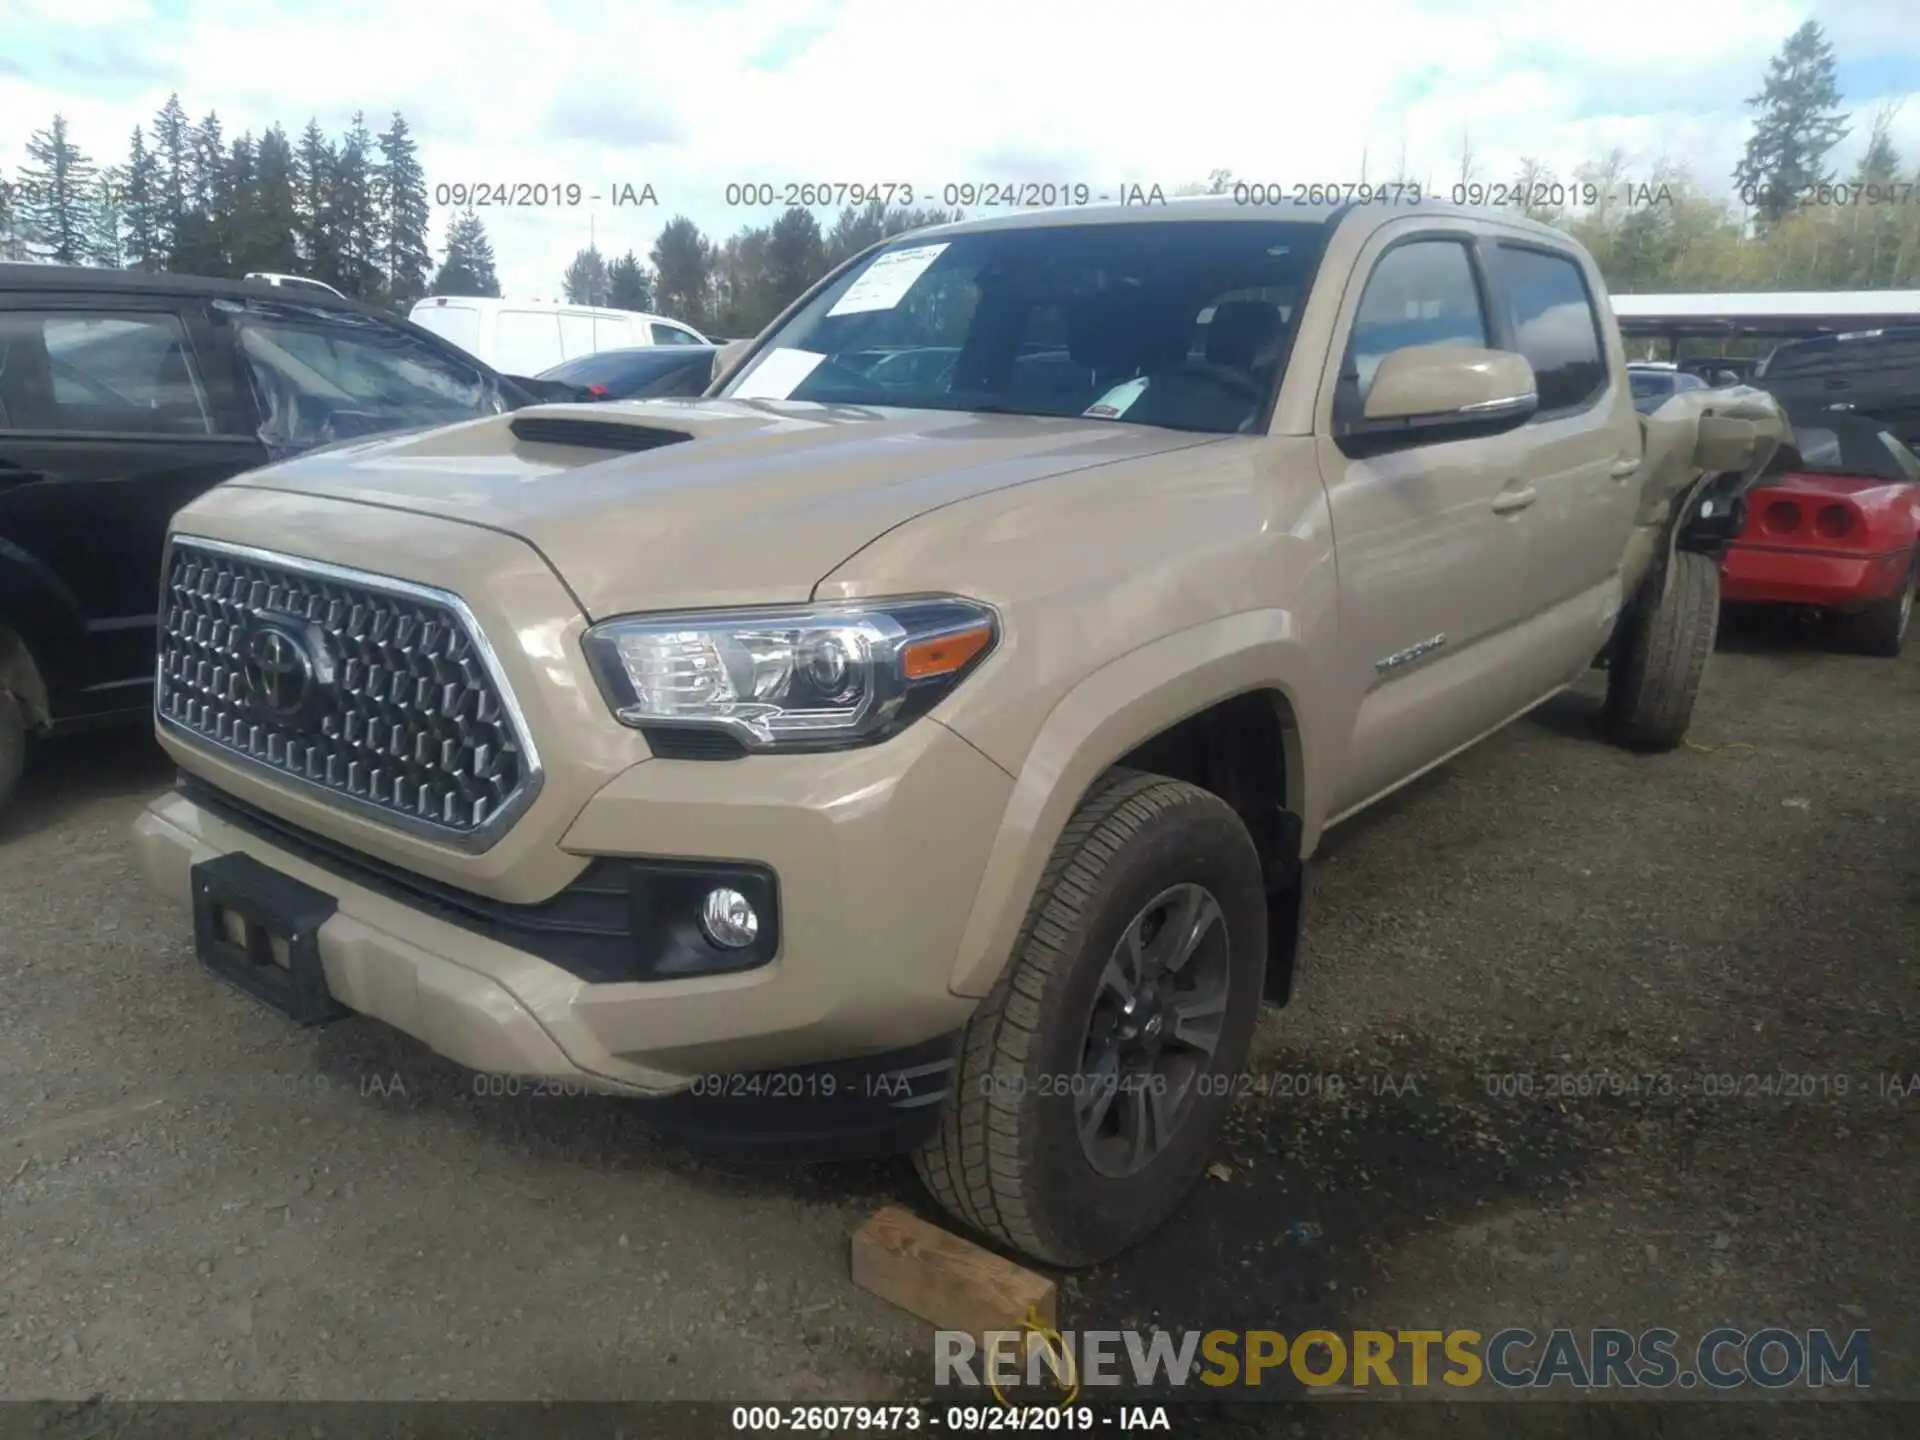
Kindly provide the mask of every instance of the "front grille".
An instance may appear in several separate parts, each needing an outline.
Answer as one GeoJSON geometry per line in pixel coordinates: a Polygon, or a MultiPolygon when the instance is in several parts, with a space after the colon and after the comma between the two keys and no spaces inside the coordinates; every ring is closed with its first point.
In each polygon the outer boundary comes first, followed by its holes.
{"type": "Polygon", "coordinates": [[[500,829],[530,798],[539,776],[537,762],[467,608],[451,594],[331,566],[196,539],[176,538],[170,551],[164,596],[157,707],[162,723],[344,805],[469,849],[500,829]]]}

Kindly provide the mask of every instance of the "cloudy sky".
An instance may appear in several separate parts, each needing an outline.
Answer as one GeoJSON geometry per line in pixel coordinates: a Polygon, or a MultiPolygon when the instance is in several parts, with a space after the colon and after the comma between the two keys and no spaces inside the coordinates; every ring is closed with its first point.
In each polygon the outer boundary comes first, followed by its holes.
{"type": "MultiPolygon", "coordinates": [[[[898,182],[936,193],[946,182],[1023,180],[1176,186],[1223,167],[1248,180],[1345,181],[1392,172],[1404,149],[1410,173],[1444,186],[1454,178],[1464,134],[1488,179],[1509,175],[1531,154],[1561,171],[1619,145],[1643,174],[1663,156],[1688,162],[1702,180],[1723,184],[1747,133],[1746,99],[1783,39],[1809,15],[1828,29],[1858,132],[1835,158],[1852,159],[1875,106],[1907,96],[1894,130],[1910,163],[1920,163],[1920,0],[1610,0],[1581,7],[1528,0],[1236,0],[612,0],[534,0],[204,4],[183,0],[0,0],[0,168],[16,170],[29,133],[63,112],[79,145],[101,162],[123,159],[130,131],[176,91],[194,119],[217,110],[229,136],[278,121],[293,135],[312,117],[336,135],[359,109],[377,131],[397,108],[416,130],[429,183],[578,182],[587,194],[652,184],[659,209],[588,206],[488,213],[508,295],[554,299],[566,260],[594,234],[603,250],[645,252],[663,222],[680,211],[721,236],[771,213],[726,207],[728,181],[898,182]]],[[[436,250],[448,211],[435,210],[436,250]]]]}

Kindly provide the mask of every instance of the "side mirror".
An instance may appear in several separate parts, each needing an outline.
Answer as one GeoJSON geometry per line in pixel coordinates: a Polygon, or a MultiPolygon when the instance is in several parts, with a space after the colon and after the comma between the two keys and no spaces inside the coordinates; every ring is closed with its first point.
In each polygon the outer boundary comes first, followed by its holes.
{"type": "Polygon", "coordinates": [[[710,390],[720,384],[753,344],[751,339],[733,340],[722,347],[715,353],[709,386],[710,390]]]}
{"type": "Polygon", "coordinates": [[[1380,360],[1355,435],[1402,436],[1424,440],[1502,431],[1526,422],[1538,409],[1537,385],[1530,363],[1518,353],[1451,344],[1410,347],[1394,351],[1380,360]]]}

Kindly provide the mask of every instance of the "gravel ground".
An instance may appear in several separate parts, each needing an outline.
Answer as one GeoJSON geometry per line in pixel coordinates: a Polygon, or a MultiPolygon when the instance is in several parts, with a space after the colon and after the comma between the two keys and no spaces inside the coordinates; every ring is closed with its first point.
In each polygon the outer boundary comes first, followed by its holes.
{"type": "MultiPolygon", "coordinates": [[[[1920,1399],[1913,1292],[1920,1277],[1920,1096],[1893,1093],[1920,1069],[1914,1029],[1920,934],[1920,656],[1893,662],[1830,655],[1792,629],[1743,627],[1724,635],[1688,748],[1656,759],[1617,753],[1594,735],[1596,684],[1559,700],[1330,836],[1310,893],[1310,938],[1294,1007],[1269,1017],[1216,1171],[1166,1231],[1118,1262],[1063,1279],[1062,1318],[1070,1327],[1333,1328],[1668,1326],[1691,1338],[1712,1325],[1871,1328],[1875,1392],[1920,1399]],[[1717,1094],[1721,1076],[1783,1077],[1806,1094],[1717,1094]]],[[[215,982],[193,960],[186,917],[147,894],[128,857],[126,826],[168,771],[145,737],[71,742],[48,755],[0,839],[0,1393],[17,1397],[883,1399],[926,1393],[931,1367],[926,1328],[847,1282],[846,1237],[882,1201],[926,1207],[904,1162],[771,1169],[719,1163],[651,1139],[633,1105],[601,1099],[479,1097],[465,1074],[369,1021],[301,1033],[215,982]]],[[[1357,1408],[1319,1405],[1275,1433],[1347,1427],[1357,1408]]],[[[1443,1431],[1460,1406],[1402,1407],[1403,1429],[1443,1431]]],[[[1577,1433],[1574,1407],[1561,1405],[1544,1433],[1577,1433]]],[[[1890,1433],[1861,1407],[1859,1434],[1890,1433]]]]}

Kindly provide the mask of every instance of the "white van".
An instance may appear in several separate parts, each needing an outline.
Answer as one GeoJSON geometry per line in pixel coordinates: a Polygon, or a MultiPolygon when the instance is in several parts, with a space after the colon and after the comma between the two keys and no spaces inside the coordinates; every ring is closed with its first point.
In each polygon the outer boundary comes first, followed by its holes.
{"type": "Polygon", "coordinates": [[[668,344],[706,345],[706,338],[690,326],[656,315],[617,309],[551,302],[513,301],[494,298],[445,296],[420,299],[409,312],[411,321],[457,345],[502,374],[534,377],[561,362],[606,350],[668,344]]]}

